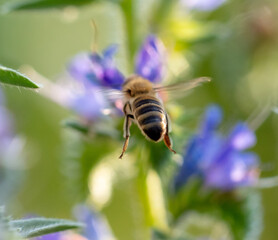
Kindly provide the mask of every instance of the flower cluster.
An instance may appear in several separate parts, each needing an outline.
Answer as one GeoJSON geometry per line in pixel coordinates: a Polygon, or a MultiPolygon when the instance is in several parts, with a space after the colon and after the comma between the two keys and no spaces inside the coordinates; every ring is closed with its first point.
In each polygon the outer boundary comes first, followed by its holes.
{"type": "MultiPolygon", "coordinates": [[[[78,55],[70,62],[68,70],[71,75],[77,83],[79,91],[76,91],[75,95],[72,96],[68,104],[70,108],[86,119],[93,120],[101,116],[102,116],[103,110],[110,104],[100,90],[100,88],[120,89],[125,79],[124,75],[118,70],[113,60],[115,54],[117,50],[116,45],[111,45],[103,51],[101,55],[97,53],[83,53],[78,55]]],[[[161,41],[153,35],[149,35],[146,39],[143,44],[136,57],[135,66],[135,73],[153,82],[158,82],[162,80],[165,72],[165,49],[161,41]]]]}
{"type": "Polygon", "coordinates": [[[109,107],[109,102],[101,92],[100,87],[106,87],[118,89],[124,81],[124,77],[121,73],[115,66],[113,59],[113,57],[117,49],[116,46],[113,45],[104,50],[100,56],[98,53],[82,53],[78,55],[73,59],[69,65],[69,72],[75,81],[74,85],[75,87],[75,91],[68,100],[67,106],[72,109],[78,114],[87,120],[93,121],[104,115],[103,111],[109,107]]]}
{"type": "Polygon", "coordinates": [[[119,89],[124,81],[124,77],[122,73],[117,69],[114,63],[113,58],[117,50],[117,46],[111,45],[103,51],[101,56],[97,52],[89,53],[83,53],[76,56],[72,61],[69,66],[69,72],[76,80],[81,81],[88,87],[99,87],[99,86],[119,89]]]}
{"type": "Polygon", "coordinates": [[[227,137],[215,131],[222,119],[222,111],[218,106],[212,105],[207,108],[203,122],[201,125],[199,133],[192,137],[188,143],[180,170],[175,178],[174,185],[175,190],[177,191],[193,177],[198,177],[202,179],[207,187],[224,190],[225,191],[231,190],[237,187],[245,186],[249,186],[255,183],[258,177],[258,159],[257,155],[251,152],[244,152],[243,150],[253,146],[256,142],[256,138],[254,134],[245,123],[240,122],[236,124],[227,137]]]}

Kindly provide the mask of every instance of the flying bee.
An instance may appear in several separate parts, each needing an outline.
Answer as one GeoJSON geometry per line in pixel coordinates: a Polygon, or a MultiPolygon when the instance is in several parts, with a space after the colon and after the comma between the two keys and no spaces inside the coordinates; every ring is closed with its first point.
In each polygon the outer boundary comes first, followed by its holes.
{"type": "Polygon", "coordinates": [[[210,81],[210,79],[206,77],[197,78],[187,82],[179,83],[161,87],[156,87],[148,80],[136,75],[127,78],[123,84],[122,89],[124,96],[124,104],[123,111],[125,115],[124,128],[124,136],[125,140],[122,152],[119,158],[122,158],[128,146],[130,135],[130,127],[132,122],[136,123],[144,136],[149,140],[156,142],[163,140],[168,149],[174,153],[177,153],[173,150],[169,134],[169,117],[163,105],[162,101],[159,97],[158,93],[162,91],[183,91],[191,89],[199,85],[204,82],[210,81]]]}

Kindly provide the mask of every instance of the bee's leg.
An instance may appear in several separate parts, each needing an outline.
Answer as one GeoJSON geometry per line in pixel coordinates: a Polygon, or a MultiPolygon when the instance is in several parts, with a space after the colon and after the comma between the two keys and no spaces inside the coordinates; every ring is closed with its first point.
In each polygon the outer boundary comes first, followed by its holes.
{"type": "Polygon", "coordinates": [[[164,141],[165,145],[169,148],[168,149],[174,153],[176,153],[176,151],[172,149],[172,146],[170,138],[167,132],[164,136],[164,141]]]}
{"type": "Polygon", "coordinates": [[[130,128],[132,121],[132,119],[134,119],[133,115],[128,114],[128,116],[127,114],[125,118],[124,129],[124,133],[125,141],[124,143],[122,152],[119,158],[122,159],[123,155],[125,152],[128,146],[130,134],[129,128],[130,128]]]}
{"type": "Polygon", "coordinates": [[[169,135],[169,123],[168,116],[166,113],[166,132],[164,136],[164,141],[165,145],[169,148],[168,149],[174,153],[175,153],[177,152],[172,149],[172,145],[169,135]]]}

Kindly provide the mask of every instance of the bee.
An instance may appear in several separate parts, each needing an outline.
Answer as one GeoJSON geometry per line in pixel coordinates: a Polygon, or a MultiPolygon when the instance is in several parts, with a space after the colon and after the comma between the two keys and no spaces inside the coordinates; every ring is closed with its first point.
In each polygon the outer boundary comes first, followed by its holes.
{"type": "Polygon", "coordinates": [[[188,90],[197,86],[204,82],[210,81],[210,79],[206,77],[197,78],[190,81],[162,87],[155,87],[152,82],[138,75],[132,75],[123,83],[122,88],[124,96],[124,104],[123,111],[125,115],[124,128],[124,136],[125,140],[120,158],[122,158],[128,146],[130,135],[130,127],[132,122],[136,123],[144,136],[150,141],[159,142],[163,139],[166,146],[171,152],[176,153],[172,148],[172,144],[169,135],[169,117],[158,94],[159,92],[163,91],[188,90]]]}

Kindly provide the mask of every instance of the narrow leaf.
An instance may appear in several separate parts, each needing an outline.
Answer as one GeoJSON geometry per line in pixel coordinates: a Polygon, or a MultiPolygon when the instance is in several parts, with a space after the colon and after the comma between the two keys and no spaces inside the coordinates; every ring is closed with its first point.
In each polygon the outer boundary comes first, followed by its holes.
{"type": "Polygon", "coordinates": [[[23,87],[30,88],[34,89],[39,88],[39,85],[35,83],[28,78],[22,74],[13,69],[7,68],[3,66],[0,66],[0,83],[23,87]]]}
{"type": "Polygon", "coordinates": [[[69,119],[67,119],[62,122],[62,125],[66,127],[71,128],[83,134],[88,134],[89,132],[89,127],[85,125],[78,121],[69,119]]]}
{"type": "Polygon", "coordinates": [[[32,218],[30,219],[14,220],[10,222],[11,225],[18,230],[19,233],[22,237],[27,238],[39,236],[47,234],[66,230],[71,229],[83,227],[83,224],[81,223],[68,220],[61,219],[41,218],[32,218]]]}
{"type": "Polygon", "coordinates": [[[28,0],[24,1],[8,3],[4,5],[2,9],[5,13],[17,10],[26,10],[39,9],[58,8],[62,8],[68,6],[79,6],[91,3],[95,1],[96,0],[28,0]]]}
{"type": "Polygon", "coordinates": [[[152,229],[152,235],[151,239],[154,240],[168,240],[168,238],[165,233],[162,232],[156,229],[152,229]]]}
{"type": "Polygon", "coordinates": [[[1,239],[17,240],[21,239],[18,235],[16,229],[13,228],[10,223],[10,217],[7,217],[5,214],[4,207],[0,206],[0,239],[3,240],[1,239]]]}
{"type": "Polygon", "coordinates": [[[156,229],[152,229],[152,231],[151,240],[192,240],[190,237],[190,239],[187,237],[174,237],[167,234],[156,229]]]}

